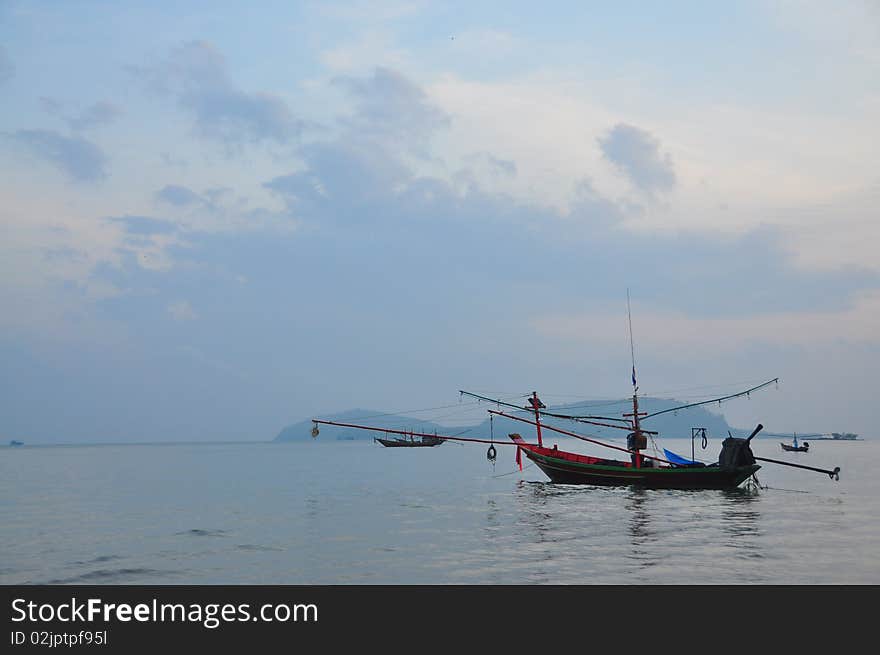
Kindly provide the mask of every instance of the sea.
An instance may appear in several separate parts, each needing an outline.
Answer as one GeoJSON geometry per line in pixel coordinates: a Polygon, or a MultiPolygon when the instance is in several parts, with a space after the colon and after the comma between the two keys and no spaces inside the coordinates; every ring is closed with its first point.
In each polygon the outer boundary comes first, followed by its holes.
{"type": "MultiPolygon", "coordinates": [[[[839,481],[819,473],[764,462],[756,485],[725,491],[686,491],[556,485],[525,458],[522,472],[516,467],[513,447],[498,445],[496,461],[487,460],[487,445],[447,443],[431,448],[385,448],[371,441],[329,441],[319,438],[307,442],[185,443],[0,447],[0,582],[4,584],[88,584],[525,585],[880,584],[880,439],[811,442],[809,453],[783,453],[778,439],[754,439],[754,455],[826,469],[841,468],[839,481]]],[[[609,454],[596,446],[563,439],[553,440],[562,448],[588,454],[609,454]]],[[[696,459],[716,461],[721,440],[710,440],[707,450],[694,445],[696,459]]],[[[691,439],[664,439],[662,446],[689,458],[691,439]]]]}

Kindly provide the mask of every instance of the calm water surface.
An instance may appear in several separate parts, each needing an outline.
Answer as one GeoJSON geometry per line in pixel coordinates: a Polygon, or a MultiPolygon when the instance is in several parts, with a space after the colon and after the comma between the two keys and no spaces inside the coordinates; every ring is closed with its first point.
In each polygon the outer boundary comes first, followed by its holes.
{"type": "MultiPolygon", "coordinates": [[[[766,490],[672,491],[551,485],[533,464],[515,472],[513,448],[501,448],[494,469],[481,446],[447,443],[435,448],[387,449],[371,442],[329,442],[318,440],[306,443],[200,444],[1,448],[0,453],[0,583],[214,584],[239,583],[328,584],[687,584],[876,584],[880,582],[880,504],[876,474],[880,460],[880,441],[812,442],[809,453],[783,453],[777,440],[753,440],[754,454],[826,468],[842,467],[839,483],[819,474],[765,463],[758,476],[766,490]]],[[[691,440],[663,440],[663,446],[689,456],[691,440]]],[[[590,445],[559,440],[560,447],[596,455],[590,445]]],[[[697,458],[715,461],[721,441],[715,440],[697,458]]]]}

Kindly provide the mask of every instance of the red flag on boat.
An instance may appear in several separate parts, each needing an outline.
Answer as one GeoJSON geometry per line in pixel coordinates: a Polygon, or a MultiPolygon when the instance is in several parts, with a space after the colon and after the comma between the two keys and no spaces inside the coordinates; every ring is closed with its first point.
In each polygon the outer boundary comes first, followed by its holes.
{"type": "Polygon", "coordinates": [[[518,466],[520,471],[524,470],[523,469],[522,464],[521,452],[521,448],[517,446],[516,453],[516,462],[518,466]]]}

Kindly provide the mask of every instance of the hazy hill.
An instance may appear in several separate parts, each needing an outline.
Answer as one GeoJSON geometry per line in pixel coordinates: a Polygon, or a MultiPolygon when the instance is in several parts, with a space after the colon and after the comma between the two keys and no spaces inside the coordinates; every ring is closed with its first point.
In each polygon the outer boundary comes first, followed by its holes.
{"type": "MultiPolygon", "coordinates": [[[[489,418],[475,426],[450,428],[430,421],[372,410],[355,409],[323,417],[328,419],[342,422],[361,423],[371,426],[451,435],[463,432],[462,437],[486,438],[490,433],[489,418]]],[[[691,437],[691,427],[705,427],[711,437],[725,437],[729,429],[735,437],[749,434],[754,426],[738,429],[730,427],[722,415],[716,414],[702,407],[698,407],[665,414],[646,420],[643,428],[658,431],[661,437],[674,438],[691,437]]],[[[614,417],[632,409],[625,403],[610,404],[606,401],[585,401],[580,403],[553,407],[558,413],[587,414],[614,417]]],[[[584,434],[614,439],[626,437],[626,431],[576,423],[565,420],[547,418],[544,423],[584,434]]],[[[356,429],[321,425],[319,438],[326,440],[370,440],[381,433],[356,429]]],[[[529,438],[534,432],[534,428],[527,424],[496,416],[493,421],[495,438],[506,438],[508,433],[518,432],[529,438]]],[[[301,441],[311,439],[312,422],[307,420],[286,427],[276,436],[275,441],[301,441]]],[[[673,399],[641,398],[640,410],[651,413],[686,404],[673,399]]]]}

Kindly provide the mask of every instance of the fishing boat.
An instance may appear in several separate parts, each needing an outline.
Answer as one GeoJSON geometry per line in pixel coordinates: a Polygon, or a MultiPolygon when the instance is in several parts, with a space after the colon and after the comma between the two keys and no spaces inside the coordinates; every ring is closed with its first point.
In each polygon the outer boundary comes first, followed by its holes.
{"type": "MultiPolygon", "coordinates": [[[[601,417],[574,417],[551,413],[545,415],[629,430],[626,448],[606,443],[569,431],[541,423],[541,410],[536,408],[534,421],[505,412],[489,410],[493,414],[536,426],[537,443],[528,443],[517,433],[508,435],[517,447],[517,462],[520,466],[522,453],[545,473],[552,483],[606,486],[636,486],[655,489],[723,489],[734,488],[753,476],[761,468],[750,448],[750,441],[764,428],[760,423],[747,439],[731,437],[724,440],[718,462],[710,464],[685,459],[665,450],[665,458],[644,454],[649,437],[658,433],[642,428],[642,419],[666,412],[649,415],[638,411],[638,393],[633,393],[633,413],[623,415],[632,419],[629,426],[601,424],[592,419],[601,417]],[[562,450],[555,445],[551,448],[544,445],[543,430],[549,430],[628,453],[629,460],[599,458],[562,450]]],[[[539,403],[536,392],[532,404],[533,408],[539,403]]]]}
{"type": "Polygon", "coordinates": [[[516,447],[516,462],[521,472],[523,453],[554,483],[605,486],[636,486],[654,489],[733,489],[751,478],[757,483],[756,473],[761,467],[758,461],[767,462],[824,473],[833,479],[839,479],[839,467],[829,470],[755,456],[750,447],[751,441],[764,427],[759,423],[747,439],[730,436],[724,439],[717,463],[708,464],[686,459],[664,449],[666,457],[644,454],[650,438],[654,452],[658,452],[653,438],[658,432],[643,428],[643,422],[657,416],[711,403],[718,403],[745,396],[778,382],[776,378],[740,392],[721,397],[662,410],[650,414],[639,411],[639,398],[630,317],[630,338],[632,362],[632,412],[622,414],[623,418],[587,415],[574,415],[551,411],[533,391],[526,405],[519,405],[461,390],[460,394],[497,405],[499,409],[490,409],[490,439],[417,433],[313,418],[312,436],[317,436],[319,423],[386,433],[386,439],[375,439],[384,445],[401,446],[428,444],[414,442],[415,438],[490,444],[486,457],[494,463],[496,456],[495,446],[504,444],[516,447]],[[563,450],[545,445],[543,435],[546,430],[627,453],[629,459],[606,459],[563,450]],[[542,422],[542,417],[552,417],[602,427],[627,431],[626,448],[542,422]],[[496,441],[491,427],[494,415],[531,425],[535,428],[537,442],[528,442],[518,433],[509,433],[509,441],[496,441]],[[502,410],[503,406],[520,413],[524,410],[533,415],[533,420],[502,410]],[[386,444],[388,434],[397,434],[402,436],[386,444]]]}
{"type": "Polygon", "coordinates": [[[798,435],[794,434],[792,444],[780,443],[783,451],[790,452],[808,452],[809,448],[809,443],[804,441],[802,445],[798,444],[797,436],[798,435]]]}
{"type": "MultiPolygon", "coordinates": [[[[526,443],[518,433],[509,436],[533,462],[555,483],[612,486],[634,485],[653,489],[724,489],[737,487],[761,468],[756,462],[746,439],[737,439],[724,445],[719,463],[708,465],[700,463],[678,464],[643,456],[640,466],[630,462],[592,457],[559,450],[556,446],[549,448],[526,443]]],[[[762,429],[759,424],[752,436],[762,429]]]]}
{"type": "Polygon", "coordinates": [[[490,409],[490,414],[497,414],[535,425],[537,444],[526,443],[519,434],[509,434],[510,439],[517,445],[517,461],[520,467],[522,452],[542,470],[552,482],[604,486],[634,486],[665,489],[723,489],[734,488],[753,476],[761,468],[750,448],[750,442],[764,427],[759,423],[747,439],[731,437],[724,440],[718,462],[708,465],[676,456],[670,460],[668,451],[667,458],[645,455],[649,440],[658,433],[642,428],[642,421],[669,412],[746,395],[779,381],[774,379],[742,392],[725,397],[663,410],[651,414],[640,412],[629,298],[627,291],[627,310],[631,351],[632,413],[624,413],[622,418],[564,415],[547,411],[534,392],[530,404],[534,412],[534,422],[490,409]],[[593,457],[543,446],[542,427],[557,432],[626,452],[630,455],[629,461],[593,457]],[[569,419],[599,426],[627,431],[627,447],[622,448],[554,427],[541,424],[541,411],[546,415],[569,419]]]}
{"type": "Polygon", "coordinates": [[[408,438],[404,436],[392,438],[383,438],[375,437],[374,441],[386,447],[433,447],[442,444],[445,439],[435,435],[416,435],[410,431],[408,438]]]}

